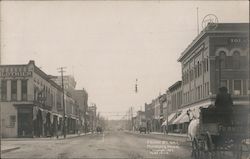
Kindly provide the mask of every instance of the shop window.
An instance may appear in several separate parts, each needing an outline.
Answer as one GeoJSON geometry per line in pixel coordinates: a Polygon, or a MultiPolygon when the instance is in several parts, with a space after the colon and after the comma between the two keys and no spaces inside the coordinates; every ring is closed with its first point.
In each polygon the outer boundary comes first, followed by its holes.
{"type": "Polygon", "coordinates": [[[233,84],[234,89],[233,93],[235,94],[233,95],[240,95],[241,93],[241,80],[234,80],[234,86],[233,84]]]}
{"type": "Polygon", "coordinates": [[[3,101],[7,100],[7,80],[2,80],[1,83],[1,100],[3,101]]]}
{"type": "Polygon", "coordinates": [[[17,100],[17,80],[11,80],[11,100],[17,100]]]}
{"type": "Polygon", "coordinates": [[[233,68],[235,69],[239,69],[240,67],[240,55],[239,51],[235,51],[233,54],[233,68]]]}
{"type": "Polygon", "coordinates": [[[25,100],[23,101],[27,100],[27,80],[21,80],[21,96],[22,100],[25,100]]]}

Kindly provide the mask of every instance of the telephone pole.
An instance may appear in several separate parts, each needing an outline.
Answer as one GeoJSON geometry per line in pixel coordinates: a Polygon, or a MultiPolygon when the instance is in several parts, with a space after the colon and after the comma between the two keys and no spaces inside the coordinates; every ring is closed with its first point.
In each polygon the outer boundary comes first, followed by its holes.
{"type": "Polygon", "coordinates": [[[63,74],[65,71],[63,70],[67,67],[62,67],[58,68],[58,69],[61,74],[62,84],[63,99],[63,132],[64,138],[66,138],[66,134],[65,121],[65,101],[64,97],[65,99],[64,94],[64,81],[63,76],[64,78],[63,74]]]}

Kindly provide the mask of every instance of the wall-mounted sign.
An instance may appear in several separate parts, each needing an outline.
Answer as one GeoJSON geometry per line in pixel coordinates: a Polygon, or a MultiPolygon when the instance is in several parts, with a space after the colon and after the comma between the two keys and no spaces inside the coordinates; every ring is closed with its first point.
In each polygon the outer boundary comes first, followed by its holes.
{"type": "Polygon", "coordinates": [[[248,43],[248,39],[243,37],[232,37],[228,39],[229,44],[237,44],[244,43],[248,43]]]}
{"type": "Polygon", "coordinates": [[[29,72],[0,72],[0,77],[28,77],[32,76],[32,71],[27,71],[29,72]]]}

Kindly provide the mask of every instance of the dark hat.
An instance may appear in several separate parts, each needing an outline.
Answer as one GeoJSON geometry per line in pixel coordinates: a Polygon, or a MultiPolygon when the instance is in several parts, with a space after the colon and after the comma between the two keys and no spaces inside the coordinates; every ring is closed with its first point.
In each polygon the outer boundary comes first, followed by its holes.
{"type": "Polygon", "coordinates": [[[220,87],[219,90],[221,92],[227,92],[228,91],[227,87],[220,87]]]}

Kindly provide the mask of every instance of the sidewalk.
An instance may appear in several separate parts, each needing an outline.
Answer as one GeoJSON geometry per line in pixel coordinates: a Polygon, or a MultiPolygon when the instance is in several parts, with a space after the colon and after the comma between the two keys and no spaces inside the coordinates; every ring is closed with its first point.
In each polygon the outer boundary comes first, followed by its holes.
{"type": "Polygon", "coordinates": [[[20,148],[19,146],[7,146],[1,145],[1,154],[4,153],[12,151],[17,149],[21,149],[20,148]]]}
{"type": "Polygon", "coordinates": [[[46,141],[56,140],[65,140],[87,135],[92,134],[90,133],[83,133],[79,134],[70,134],[66,135],[66,137],[65,139],[63,138],[65,137],[61,136],[60,135],[58,139],[55,137],[42,137],[26,138],[1,138],[1,153],[4,153],[19,149],[20,149],[20,146],[12,145],[4,145],[3,142],[14,141],[41,141],[41,140],[45,141],[48,140],[46,141]]]}

